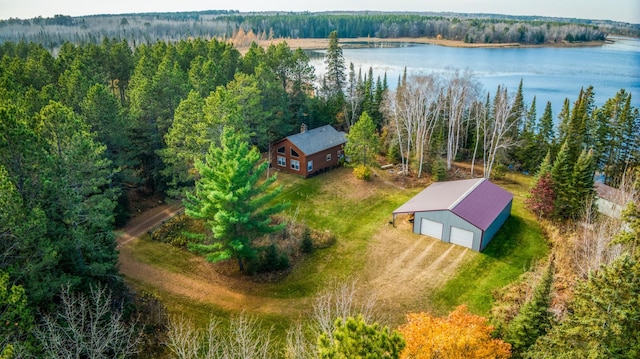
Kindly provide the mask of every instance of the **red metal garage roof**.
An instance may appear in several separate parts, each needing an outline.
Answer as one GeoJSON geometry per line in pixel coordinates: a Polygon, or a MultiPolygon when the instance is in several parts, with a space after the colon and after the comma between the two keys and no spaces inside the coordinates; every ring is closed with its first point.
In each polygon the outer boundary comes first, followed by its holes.
{"type": "Polygon", "coordinates": [[[484,231],[489,227],[512,199],[513,195],[509,192],[494,184],[487,180],[483,181],[453,208],[452,212],[484,231]]]}

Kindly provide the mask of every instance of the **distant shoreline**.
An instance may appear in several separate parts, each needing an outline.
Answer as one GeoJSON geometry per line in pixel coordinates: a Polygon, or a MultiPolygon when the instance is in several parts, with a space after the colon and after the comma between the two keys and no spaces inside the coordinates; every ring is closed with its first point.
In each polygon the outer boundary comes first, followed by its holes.
{"type": "MultiPolygon", "coordinates": [[[[601,41],[552,43],[536,44],[504,43],[466,43],[462,41],[430,38],[423,37],[419,38],[364,38],[354,38],[340,39],[340,43],[343,48],[355,47],[355,45],[373,46],[386,44],[399,43],[408,43],[429,44],[448,47],[471,48],[519,48],[554,47],[595,47],[603,45],[612,40],[601,41]]],[[[282,38],[270,40],[261,40],[255,41],[258,45],[265,48],[272,44],[277,44],[286,41],[290,48],[295,49],[300,48],[304,50],[320,50],[327,49],[329,40],[309,38],[301,39],[287,39],[282,38]]],[[[236,44],[236,48],[243,53],[248,50],[249,46],[240,46],[236,44]]]]}

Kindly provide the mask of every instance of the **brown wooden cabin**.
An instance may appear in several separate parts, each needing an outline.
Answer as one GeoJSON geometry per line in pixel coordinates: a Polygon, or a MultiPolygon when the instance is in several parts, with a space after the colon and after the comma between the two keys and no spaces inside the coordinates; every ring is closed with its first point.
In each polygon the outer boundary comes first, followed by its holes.
{"type": "Polygon", "coordinates": [[[327,171],[337,166],[341,157],[343,156],[343,147],[347,140],[344,132],[338,131],[329,125],[322,126],[308,131],[303,123],[301,127],[301,132],[282,139],[273,144],[271,150],[271,161],[272,167],[305,177],[310,177],[327,171]]]}

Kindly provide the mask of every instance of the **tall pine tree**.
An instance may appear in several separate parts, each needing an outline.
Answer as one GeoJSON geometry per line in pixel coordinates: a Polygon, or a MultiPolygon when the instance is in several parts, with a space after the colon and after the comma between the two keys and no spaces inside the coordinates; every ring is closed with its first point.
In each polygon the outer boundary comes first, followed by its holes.
{"type": "Polygon", "coordinates": [[[551,178],[553,182],[553,186],[555,195],[554,210],[554,217],[558,219],[565,220],[570,219],[572,215],[573,206],[570,204],[575,200],[572,196],[572,188],[573,168],[574,162],[571,161],[569,157],[568,143],[564,142],[554,162],[551,172],[551,178]]]}
{"type": "Polygon", "coordinates": [[[256,147],[250,148],[247,136],[226,125],[222,133],[220,146],[212,144],[204,161],[195,164],[201,178],[196,183],[195,194],[187,193],[184,203],[187,215],[205,222],[213,237],[209,238],[204,235],[194,236],[188,246],[191,250],[204,255],[209,262],[217,262],[235,257],[242,272],[245,267],[245,261],[256,258],[257,250],[253,242],[261,236],[281,229],[283,225],[274,225],[272,217],[286,208],[288,203],[271,203],[282,190],[282,186],[270,189],[276,178],[275,174],[263,181],[263,177],[268,165],[266,161],[259,164],[261,157],[256,147]]]}
{"type": "Polygon", "coordinates": [[[507,329],[505,341],[512,345],[512,358],[519,358],[530,346],[534,344],[538,337],[545,335],[551,327],[551,323],[552,316],[549,310],[551,299],[551,293],[554,269],[553,262],[550,261],[544,274],[540,282],[535,288],[532,298],[522,306],[518,315],[512,320],[507,329]]]}

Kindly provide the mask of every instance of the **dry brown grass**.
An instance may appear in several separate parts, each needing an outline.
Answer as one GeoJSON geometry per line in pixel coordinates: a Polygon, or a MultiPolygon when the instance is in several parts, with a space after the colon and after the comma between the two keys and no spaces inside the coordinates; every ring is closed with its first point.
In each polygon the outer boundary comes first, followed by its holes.
{"type": "Polygon", "coordinates": [[[367,262],[366,269],[362,276],[365,290],[363,292],[376,297],[378,301],[379,308],[388,314],[391,320],[399,324],[407,312],[412,312],[429,310],[428,293],[440,286],[457,273],[456,269],[468,258],[475,253],[466,248],[448,244],[436,239],[412,233],[412,226],[405,215],[398,215],[396,219],[396,226],[388,225],[380,229],[372,239],[367,251],[367,262]]]}

